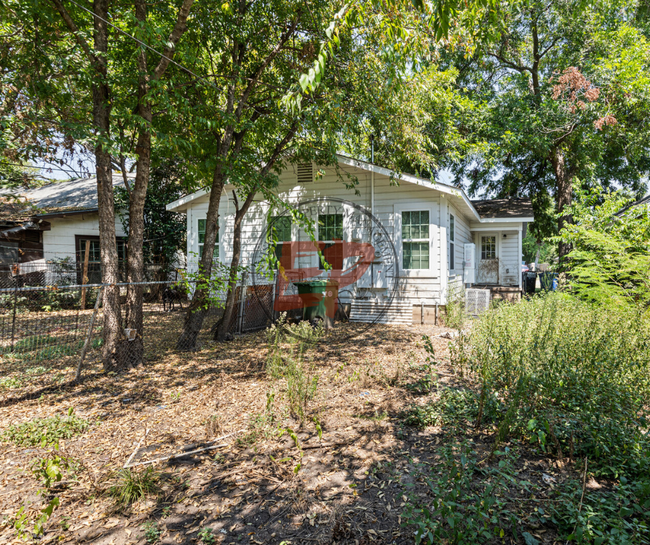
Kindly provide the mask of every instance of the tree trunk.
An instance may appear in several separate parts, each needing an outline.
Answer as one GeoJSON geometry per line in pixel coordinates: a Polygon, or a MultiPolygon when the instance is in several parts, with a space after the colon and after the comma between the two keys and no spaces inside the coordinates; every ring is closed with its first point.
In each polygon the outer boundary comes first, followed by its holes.
{"type": "Polygon", "coordinates": [[[221,342],[225,340],[228,333],[230,324],[234,311],[236,291],[236,286],[238,278],[238,271],[241,259],[241,237],[242,225],[244,217],[251,205],[256,192],[254,191],[248,195],[244,204],[241,209],[237,209],[234,222],[233,245],[233,255],[230,266],[227,297],[223,316],[217,325],[214,335],[214,339],[221,342]]]}
{"type": "MultiPolygon", "coordinates": [[[[122,328],[119,298],[119,287],[114,286],[119,280],[118,259],[116,243],[115,218],[112,177],[111,155],[99,142],[95,148],[98,201],[100,247],[102,270],[102,282],[108,285],[104,289],[103,314],[103,333],[104,337],[103,354],[103,365],[106,372],[118,370],[124,349],[125,339],[122,328]]],[[[108,27],[101,19],[108,20],[108,0],[96,0],[94,4],[94,45],[97,56],[99,73],[92,88],[93,102],[93,121],[99,137],[108,139],[110,134],[110,100],[107,73],[106,54],[108,50],[108,27]]]]}
{"type": "Polygon", "coordinates": [[[213,176],[208,211],[206,217],[206,228],[203,254],[198,266],[201,279],[200,283],[207,287],[196,287],[186,314],[183,331],[175,347],[179,350],[189,351],[196,350],[198,336],[202,327],[204,319],[208,309],[206,308],[209,292],[209,280],[212,276],[213,252],[209,250],[215,246],[218,231],[219,209],[221,195],[226,179],[220,164],[216,166],[213,176]]]}
{"type": "MultiPolygon", "coordinates": [[[[144,209],[150,173],[151,151],[151,134],[152,108],[147,96],[149,89],[149,80],[146,49],[141,46],[137,58],[137,65],[139,73],[138,92],[138,113],[144,122],[139,132],[135,151],[137,155],[136,176],[130,195],[129,208],[129,226],[127,260],[127,280],[130,284],[127,289],[126,312],[125,322],[128,328],[136,330],[136,338],[129,342],[128,361],[123,362],[124,367],[140,365],[143,357],[143,296],[144,266],[143,246],[144,234],[144,209]]],[[[136,20],[145,26],[147,17],[146,0],[136,0],[135,5],[136,20]]]]}
{"type": "MultiPolygon", "coordinates": [[[[135,339],[129,342],[128,361],[123,362],[124,366],[135,366],[142,362],[144,352],[143,339],[143,302],[144,262],[143,248],[144,234],[144,210],[150,174],[151,158],[151,139],[152,105],[148,97],[151,79],[160,79],[169,65],[169,60],[163,57],[155,69],[153,75],[149,74],[146,49],[141,46],[137,58],[137,65],[139,73],[138,90],[138,113],[143,122],[139,131],[136,147],[137,160],[135,182],[130,195],[129,210],[129,231],[127,261],[127,280],[129,284],[127,293],[126,326],[137,331],[135,339]]],[[[186,22],[193,0],[184,0],[174,28],[168,40],[168,45],[165,57],[171,57],[176,44],[186,30],[186,22]]],[[[135,5],[136,20],[144,27],[147,21],[147,0],[136,0],[135,5]]]]}
{"type": "MultiPolygon", "coordinates": [[[[566,165],[565,156],[561,149],[555,149],[551,159],[556,179],[556,199],[557,209],[560,216],[558,222],[558,228],[560,232],[566,225],[572,223],[572,219],[570,215],[563,214],[564,208],[572,203],[572,176],[566,165]]],[[[570,244],[560,241],[558,249],[558,254],[561,261],[571,250],[570,244]]]]}

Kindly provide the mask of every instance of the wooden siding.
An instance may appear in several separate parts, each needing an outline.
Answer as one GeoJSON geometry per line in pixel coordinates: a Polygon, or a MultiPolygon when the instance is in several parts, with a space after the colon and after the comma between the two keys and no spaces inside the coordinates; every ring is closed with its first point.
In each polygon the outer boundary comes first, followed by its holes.
{"type": "MultiPolygon", "coordinates": [[[[76,257],[75,235],[99,236],[98,213],[92,213],[71,216],[66,218],[53,218],[49,220],[51,224],[51,230],[43,232],[43,256],[46,261],[68,257],[74,261],[76,257]]],[[[118,216],[115,221],[116,231],[116,236],[121,237],[126,235],[121,221],[118,216]]]]}
{"type": "MultiPolygon", "coordinates": [[[[381,223],[394,243],[398,255],[399,269],[398,297],[414,304],[444,304],[448,283],[462,284],[463,244],[472,240],[470,229],[470,218],[465,217],[453,203],[455,198],[430,188],[405,182],[399,186],[386,175],[375,174],[373,214],[381,223]],[[423,209],[430,210],[430,258],[429,269],[402,271],[401,211],[423,209]],[[447,263],[449,219],[450,212],[455,216],[456,259],[455,274],[450,275],[447,263]]],[[[291,166],[281,174],[277,193],[283,201],[295,203],[323,197],[344,199],[371,210],[371,173],[340,163],[337,167],[318,168],[313,182],[298,184],[295,167],[291,166]],[[345,184],[355,184],[355,190],[346,188],[345,184]]],[[[242,252],[243,264],[251,263],[257,242],[265,227],[268,204],[258,201],[251,208],[242,225],[242,252]]],[[[209,195],[206,194],[190,203],[187,210],[187,238],[188,268],[196,271],[198,250],[198,220],[206,217],[209,195]]],[[[229,264],[232,256],[232,238],[235,207],[232,194],[223,193],[219,210],[220,219],[219,256],[222,263],[229,264]]],[[[355,284],[352,288],[352,294],[361,288],[355,284]]]]}

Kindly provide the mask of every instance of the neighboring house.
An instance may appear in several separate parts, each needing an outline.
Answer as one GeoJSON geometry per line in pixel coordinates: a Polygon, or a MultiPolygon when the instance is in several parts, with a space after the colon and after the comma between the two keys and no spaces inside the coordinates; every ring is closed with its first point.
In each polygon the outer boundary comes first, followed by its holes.
{"type": "MultiPolygon", "coordinates": [[[[80,282],[85,258],[85,250],[88,243],[88,275],[90,283],[101,282],[101,274],[97,193],[96,177],[72,181],[54,183],[13,195],[4,195],[0,204],[0,276],[22,277],[25,284],[39,283],[80,282]]],[[[126,235],[120,218],[116,217],[115,224],[119,259],[123,262],[126,255],[126,235]]],[[[124,185],[122,175],[113,174],[114,187],[124,185]]]]}
{"type": "MultiPolygon", "coordinates": [[[[372,213],[384,227],[397,252],[399,287],[397,297],[402,305],[428,305],[445,304],[450,292],[468,282],[519,293],[521,289],[522,240],[527,223],[533,221],[532,205],[528,199],[470,201],[460,188],[408,175],[398,175],[384,168],[339,155],[337,167],[317,167],[311,164],[291,165],[281,174],[276,193],[285,202],[299,203],[314,199],[338,198],[353,202],[372,213]],[[474,268],[471,272],[464,266],[466,245],[474,243],[474,268]],[[357,179],[356,192],[345,187],[350,178],[357,179]]],[[[188,269],[196,270],[198,257],[202,252],[209,191],[201,190],[167,205],[167,210],[187,213],[187,243],[188,269]]],[[[324,241],[325,247],[334,243],[328,239],[346,241],[349,246],[362,239],[347,222],[346,215],[329,215],[325,209],[312,214],[318,240],[324,241]]],[[[242,264],[251,264],[257,243],[266,227],[269,205],[260,200],[252,206],[244,220],[242,247],[242,264]]],[[[219,239],[215,249],[215,258],[228,265],[232,256],[232,241],[235,204],[231,196],[233,187],[227,186],[221,198],[220,211],[219,239]]],[[[349,287],[357,297],[382,299],[382,284],[371,278],[349,287]]],[[[300,236],[297,226],[287,223],[282,228],[281,240],[288,241],[300,236]]],[[[379,269],[369,268],[363,278],[379,273],[379,269]]]]}

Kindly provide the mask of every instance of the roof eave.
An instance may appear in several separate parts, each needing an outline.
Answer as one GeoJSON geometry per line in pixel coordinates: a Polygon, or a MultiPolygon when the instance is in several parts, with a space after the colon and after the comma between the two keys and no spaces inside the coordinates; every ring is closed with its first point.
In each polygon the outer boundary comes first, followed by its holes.
{"type": "Polygon", "coordinates": [[[454,196],[463,200],[473,216],[479,221],[481,221],[480,216],[473,205],[470,200],[462,189],[452,186],[406,174],[398,174],[397,172],[360,160],[337,155],[339,162],[378,174],[401,180],[418,185],[431,188],[439,191],[442,193],[454,196]]]}
{"type": "Polygon", "coordinates": [[[502,218],[498,217],[496,218],[481,218],[479,223],[529,223],[534,221],[534,217],[530,217],[512,218],[510,217],[506,218],[502,218]]]}

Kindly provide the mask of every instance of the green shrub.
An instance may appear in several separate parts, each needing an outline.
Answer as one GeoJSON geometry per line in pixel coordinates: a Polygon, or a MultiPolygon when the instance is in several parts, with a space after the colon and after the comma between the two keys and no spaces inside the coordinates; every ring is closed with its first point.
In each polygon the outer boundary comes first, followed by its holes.
{"type": "Polygon", "coordinates": [[[118,507],[123,509],[127,508],[132,504],[144,498],[148,495],[157,493],[159,489],[157,483],[158,475],[150,466],[143,470],[121,469],[116,473],[115,482],[109,489],[109,494],[115,501],[118,507]]]}
{"type": "Polygon", "coordinates": [[[615,476],[627,472],[640,472],[650,467],[650,438],[647,434],[650,399],[650,319],[630,309],[611,309],[593,306],[563,294],[550,294],[513,305],[504,305],[483,314],[467,335],[462,335],[452,347],[452,363],[463,373],[471,373],[480,383],[482,400],[493,397],[503,401],[499,434],[500,441],[513,434],[528,439],[544,451],[563,455],[588,456],[600,472],[615,476]]]}
{"type": "Polygon", "coordinates": [[[45,418],[38,418],[21,424],[9,426],[1,435],[2,440],[15,443],[19,446],[45,446],[56,445],[62,439],[68,439],[76,435],[83,433],[90,425],[88,421],[74,415],[71,409],[66,417],[57,416],[45,418]]]}

